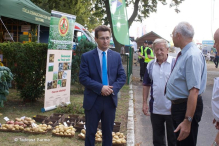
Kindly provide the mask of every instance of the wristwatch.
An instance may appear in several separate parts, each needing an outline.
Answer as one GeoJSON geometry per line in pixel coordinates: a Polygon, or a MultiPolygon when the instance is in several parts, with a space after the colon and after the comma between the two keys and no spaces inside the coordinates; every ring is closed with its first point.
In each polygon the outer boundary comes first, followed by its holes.
{"type": "Polygon", "coordinates": [[[192,117],[188,116],[186,116],[185,119],[186,119],[190,122],[192,122],[192,117]]]}
{"type": "Polygon", "coordinates": [[[218,146],[218,145],[216,141],[214,141],[212,145],[213,146],[218,146]]]}

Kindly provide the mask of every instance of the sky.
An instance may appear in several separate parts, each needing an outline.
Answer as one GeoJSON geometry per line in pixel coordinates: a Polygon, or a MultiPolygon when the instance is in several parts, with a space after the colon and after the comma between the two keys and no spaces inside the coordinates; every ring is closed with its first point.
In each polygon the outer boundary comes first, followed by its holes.
{"type": "MultiPolygon", "coordinates": [[[[142,35],[142,31],[141,31],[140,27],[143,27],[146,31],[146,33],[152,31],[156,33],[167,40],[170,41],[172,40],[170,36],[174,28],[178,23],[182,21],[186,21],[190,23],[194,28],[195,32],[194,38],[195,42],[202,42],[202,40],[213,40],[213,35],[216,29],[219,28],[219,0],[186,0],[178,7],[181,12],[177,14],[174,10],[174,7],[170,8],[169,4],[172,0],[167,0],[168,4],[167,5],[162,5],[159,1],[157,11],[156,13],[151,13],[148,18],[144,19],[142,23],[138,22],[133,22],[133,23],[130,28],[129,33],[130,36],[134,36],[135,38],[142,35]]],[[[127,9],[128,17],[130,17],[133,11],[133,7],[129,6],[127,9]]]]}

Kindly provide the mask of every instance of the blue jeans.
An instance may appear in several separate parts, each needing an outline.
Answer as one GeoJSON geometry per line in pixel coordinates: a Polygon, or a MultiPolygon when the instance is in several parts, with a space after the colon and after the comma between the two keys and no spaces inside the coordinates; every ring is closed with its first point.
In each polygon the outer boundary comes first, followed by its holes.
{"type": "MultiPolygon", "coordinates": [[[[203,109],[203,104],[202,97],[199,95],[198,97],[197,104],[194,116],[191,124],[191,128],[189,136],[185,139],[181,141],[178,141],[177,139],[177,146],[196,146],[197,140],[198,131],[199,123],[201,120],[203,109]]],[[[184,103],[176,104],[172,104],[172,106],[171,110],[173,122],[174,128],[176,129],[179,124],[184,120],[186,112],[187,106],[187,102],[182,102],[184,103]]],[[[179,130],[176,134],[176,138],[178,138],[180,132],[179,130]]]]}

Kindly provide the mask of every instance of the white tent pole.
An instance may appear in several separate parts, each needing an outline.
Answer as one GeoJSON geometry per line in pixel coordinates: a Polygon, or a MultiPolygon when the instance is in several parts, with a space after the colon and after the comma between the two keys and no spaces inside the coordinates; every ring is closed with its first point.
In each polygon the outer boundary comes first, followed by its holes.
{"type": "Polygon", "coordinates": [[[5,28],[13,41],[14,42],[13,38],[12,37],[4,23],[1,18],[0,16],[0,19],[5,28]]]}
{"type": "Polygon", "coordinates": [[[40,24],[38,24],[38,34],[37,32],[38,39],[38,43],[40,43],[40,24]]]}

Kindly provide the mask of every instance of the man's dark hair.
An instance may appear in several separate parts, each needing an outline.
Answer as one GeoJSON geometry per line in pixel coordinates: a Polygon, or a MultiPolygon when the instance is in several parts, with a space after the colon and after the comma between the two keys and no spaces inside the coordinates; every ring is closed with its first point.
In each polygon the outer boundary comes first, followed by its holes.
{"type": "Polygon", "coordinates": [[[109,31],[110,35],[111,33],[111,29],[108,27],[104,25],[101,25],[95,28],[95,38],[98,38],[98,32],[101,31],[109,31]]]}

